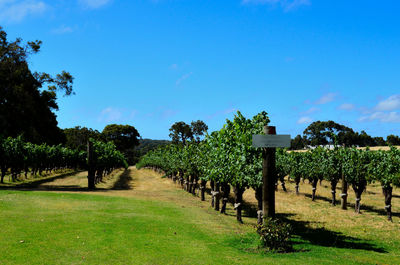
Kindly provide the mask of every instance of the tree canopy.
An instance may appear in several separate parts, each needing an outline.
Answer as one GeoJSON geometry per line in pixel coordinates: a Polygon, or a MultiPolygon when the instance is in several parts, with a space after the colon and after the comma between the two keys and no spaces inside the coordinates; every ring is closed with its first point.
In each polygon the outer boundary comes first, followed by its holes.
{"type": "Polygon", "coordinates": [[[134,155],[134,148],[139,145],[140,135],[136,128],[130,125],[122,125],[112,124],[107,126],[102,130],[102,135],[106,141],[110,141],[114,143],[117,149],[123,153],[130,164],[132,164],[134,155]]]}
{"type": "Polygon", "coordinates": [[[41,47],[42,42],[37,40],[32,42],[23,43],[19,38],[13,41],[7,40],[7,33],[0,26],[0,122],[1,134],[5,137],[23,135],[24,139],[33,142],[46,142],[52,144],[63,142],[65,141],[64,135],[58,125],[54,111],[58,110],[57,100],[57,92],[62,92],[67,96],[75,93],[72,88],[73,79],[72,75],[64,71],[54,77],[46,73],[40,72],[32,72],[29,68],[28,60],[30,56],[39,52],[41,47]],[[43,88],[47,84],[47,88],[43,88]]]}

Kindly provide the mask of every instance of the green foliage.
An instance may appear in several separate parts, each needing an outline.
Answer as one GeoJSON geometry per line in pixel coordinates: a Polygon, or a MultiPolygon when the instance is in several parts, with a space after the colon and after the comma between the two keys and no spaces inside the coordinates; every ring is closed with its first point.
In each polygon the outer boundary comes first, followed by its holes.
{"type": "Polygon", "coordinates": [[[257,225],[256,230],[259,235],[260,242],[262,247],[269,251],[278,252],[287,252],[291,250],[292,246],[290,241],[293,229],[290,224],[283,222],[278,219],[266,218],[263,225],[257,225]]]}
{"type": "Polygon", "coordinates": [[[63,132],[66,138],[66,141],[65,146],[71,149],[79,150],[82,151],[86,151],[87,147],[87,143],[90,138],[92,138],[96,140],[102,140],[102,136],[100,132],[99,131],[84,127],[76,126],[77,127],[64,129],[63,132]]]}
{"type": "Polygon", "coordinates": [[[140,134],[135,127],[128,125],[122,125],[112,124],[105,127],[102,132],[102,136],[105,141],[109,141],[113,142],[118,150],[124,154],[125,158],[129,163],[129,164],[133,164],[133,160],[135,152],[134,153],[134,148],[139,145],[140,134]]]}
{"type": "Polygon", "coordinates": [[[41,41],[28,42],[27,44],[22,43],[21,38],[14,41],[8,41],[6,33],[0,25],[0,124],[1,132],[4,137],[16,137],[21,135],[30,142],[39,143],[45,142],[49,144],[56,144],[65,142],[62,132],[58,127],[55,113],[53,111],[58,109],[56,91],[61,91],[68,95],[73,94],[72,86],[73,78],[70,74],[64,71],[60,74],[54,77],[46,73],[40,73],[32,72],[29,68],[29,57],[40,51],[41,41]],[[43,88],[47,83],[48,89],[43,88]]]}

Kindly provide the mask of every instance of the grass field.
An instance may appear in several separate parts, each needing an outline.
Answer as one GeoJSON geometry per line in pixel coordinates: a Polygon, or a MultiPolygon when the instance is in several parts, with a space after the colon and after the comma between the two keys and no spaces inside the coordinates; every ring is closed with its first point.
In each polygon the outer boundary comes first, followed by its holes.
{"type": "MultiPolygon", "coordinates": [[[[277,192],[277,213],[295,226],[294,252],[285,254],[262,253],[257,248],[257,238],[253,226],[256,221],[253,216],[254,194],[250,190],[245,193],[247,214],[242,225],[236,223],[231,204],[226,215],[221,215],[209,207],[209,201],[204,202],[180,189],[169,180],[152,171],[131,168],[127,171],[119,171],[100,185],[98,191],[88,193],[84,188],[87,183],[86,174],[82,173],[39,185],[32,190],[0,190],[0,264],[400,264],[400,193],[395,189],[393,203],[394,223],[387,222],[383,210],[383,199],[378,186],[368,186],[368,193],[362,197],[363,206],[361,215],[354,214],[352,209],[345,211],[329,205],[329,189],[324,186],[318,186],[316,203],[308,197],[311,189],[308,184],[301,185],[302,195],[296,197],[292,183],[288,184],[289,193],[277,192]]],[[[349,202],[353,199],[351,190],[349,202]]]]}

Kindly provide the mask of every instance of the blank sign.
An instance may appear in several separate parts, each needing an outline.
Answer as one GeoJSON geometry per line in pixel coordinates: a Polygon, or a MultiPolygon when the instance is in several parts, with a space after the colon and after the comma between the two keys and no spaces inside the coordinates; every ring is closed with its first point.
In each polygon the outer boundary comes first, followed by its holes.
{"type": "Polygon", "coordinates": [[[290,135],[253,135],[252,138],[252,143],[253,147],[290,147],[291,142],[291,138],[290,135]]]}

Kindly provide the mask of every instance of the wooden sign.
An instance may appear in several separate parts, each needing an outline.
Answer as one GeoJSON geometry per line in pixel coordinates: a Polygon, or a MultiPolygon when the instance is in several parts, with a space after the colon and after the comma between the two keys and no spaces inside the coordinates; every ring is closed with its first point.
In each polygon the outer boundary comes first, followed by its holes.
{"type": "Polygon", "coordinates": [[[253,147],[268,147],[272,148],[277,147],[290,147],[291,143],[291,139],[290,135],[274,135],[270,134],[268,135],[253,135],[252,138],[252,143],[253,147]]]}

